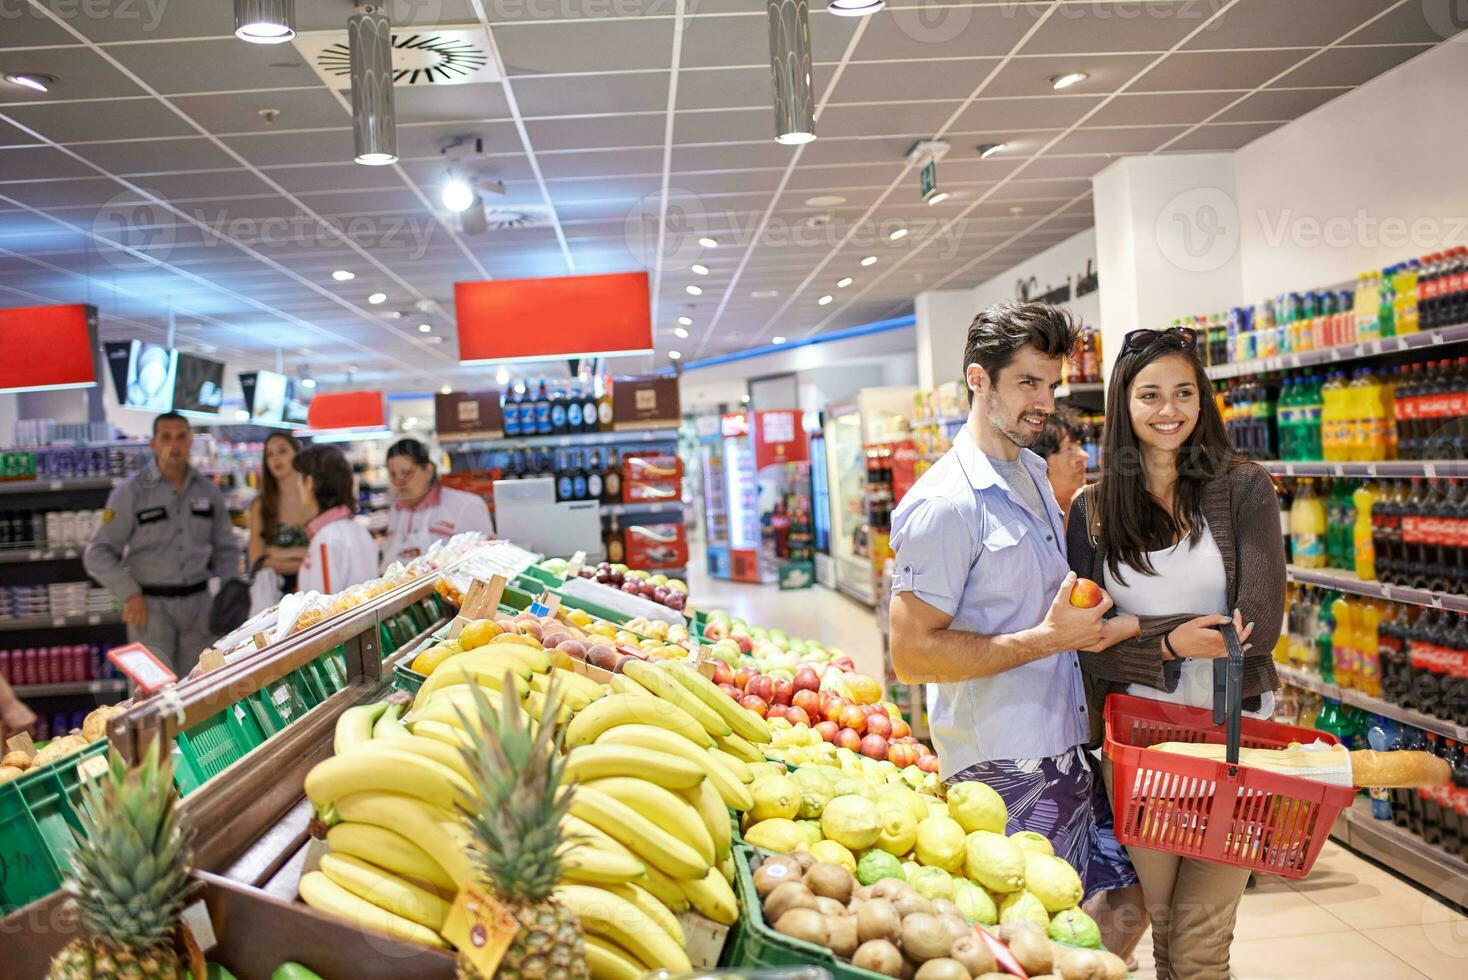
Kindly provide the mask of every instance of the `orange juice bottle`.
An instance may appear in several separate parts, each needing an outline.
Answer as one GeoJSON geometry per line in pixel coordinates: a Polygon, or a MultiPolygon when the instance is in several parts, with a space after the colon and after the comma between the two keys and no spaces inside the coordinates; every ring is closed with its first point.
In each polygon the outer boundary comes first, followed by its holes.
{"type": "Polygon", "coordinates": [[[1383,618],[1388,614],[1386,602],[1372,598],[1359,604],[1357,610],[1357,651],[1356,688],[1371,697],[1381,697],[1381,688],[1378,631],[1383,618]]]}
{"type": "Polygon", "coordinates": [[[1380,497],[1379,489],[1369,480],[1362,483],[1352,494],[1356,517],[1353,529],[1355,571],[1358,577],[1364,581],[1371,581],[1376,579],[1372,515],[1372,509],[1380,497]]]}
{"type": "Polygon", "coordinates": [[[1353,601],[1350,596],[1342,595],[1333,605],[1335,628],[1333,639],[1333,662],[1335,683],[1342,688],[1354,688],[1358,658],[1356,625],[1359,599],[1353,601]]]}

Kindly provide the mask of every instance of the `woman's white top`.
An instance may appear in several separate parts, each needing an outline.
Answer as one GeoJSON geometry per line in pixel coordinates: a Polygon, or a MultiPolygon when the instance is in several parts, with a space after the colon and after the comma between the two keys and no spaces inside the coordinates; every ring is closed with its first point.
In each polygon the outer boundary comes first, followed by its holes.
{"type": "Polygon", "coordinates": [[[434,543],[447,540],[460,533],[478,530],[488,536],[493,536],[493,524],[485,501],[480,496],[438,484],[416,505],[394,504],[390,510],[388,534],[383,544],[380,567],[384,569],[395,562],[407,563],[427,552],[434,543]]]}
{"type": "MultiPolygon", "coordinates": [[[[1147,552],[1156,575],[1147,575],[1122,562],[1121,568],[1125,584],[1115,581],[1106,567],[1103,571],[1103,586],[1111,597],[1118,613],[1141,616],[1229,614],[1226,576],[1220,551],[1205,522],[1198,542],[1192,543],[1186,538],[1170,548],[1147,552]]],[[[1125,693],[1133,696],[1209,709],[1213,708],[1213,671],[1211,659],[1186,658],[1182,660],[1180,680],[1175,690],[1170,692],[1139,684],[1130,684],[1125,693]]],[[[1274,712],[1274,694],[1266,691],[1262,696],[1260,711],[1245,711],[1248,716],[1268,719],[1274,712]]]]}
{"type": "Polygon", "coordinates": [[[356,521],[346,507],[338,507],[308,523],[309,545],[299,573],[298,586],[301,592],[316,591],[326,595],[334,594],[378,576],[377,547],[370,533],[356,521]]]}

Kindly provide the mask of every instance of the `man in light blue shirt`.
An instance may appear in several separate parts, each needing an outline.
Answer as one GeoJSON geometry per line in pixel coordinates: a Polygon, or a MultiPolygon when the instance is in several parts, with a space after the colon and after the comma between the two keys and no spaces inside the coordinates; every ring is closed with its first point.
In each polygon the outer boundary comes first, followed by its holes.
{"type": "Polygon", "coordinates": [[[1080,329],[1065,310],[1043,304],[991,306],[969,326],[963,373],[970,394],[970,416],[949,450],[906,494],[891,519],[895,555],[891,615],[891,653],[894,672],[905,683],[926,683],[930,728],[945,781],[985,781],[1007,801],[1010,832],[1029,830],[1043,834],[1083,877],[1088,895],[1135,882],[1129,863],[1107,828],[1104,793],[1085,752],[1090,720],[1076,649],[1101,650],[1119,638],[1103,618],[1111,598],[1088,610],[1069,604],[1075,578],[1066,560],[1063,518],[1049,485],[1045,462],[1029,450],[1054,409],[1062,358],[1075,349],[1080,329]]]}

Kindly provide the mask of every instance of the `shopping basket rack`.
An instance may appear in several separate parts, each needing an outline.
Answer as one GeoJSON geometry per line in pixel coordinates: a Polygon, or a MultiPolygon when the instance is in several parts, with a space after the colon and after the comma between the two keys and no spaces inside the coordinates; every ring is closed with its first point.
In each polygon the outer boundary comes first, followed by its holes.
{"type": "Polygon", "coordinates": [[[1116,837],[1122,843],[1298,879],[1307,876],[1338,814],[1352,803],[1356,790],[1237,764],[1240,747],[1281,749],[1293,742],[1338,744],[1336,737],[1318,730],[1241,717],[1243,649],[1232,623],[1221,626],[1229,656],[1214,661],[1214,711],[1122,695],[1109,695],[1105,707],[1105,750],[1113,766],[1113,797],[1116,837]],[[1150,749],[1163,742],[1224,743],[1227,747],[1225,763],[1150,749]]]}

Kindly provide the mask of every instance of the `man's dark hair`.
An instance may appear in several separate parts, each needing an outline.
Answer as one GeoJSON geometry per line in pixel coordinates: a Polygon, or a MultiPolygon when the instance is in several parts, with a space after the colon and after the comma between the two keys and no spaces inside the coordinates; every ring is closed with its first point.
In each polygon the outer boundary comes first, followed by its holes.
{"type": "Polygon", "coordinates": [[[353,473],[350,464],[340,449],[332,445],[312,445],[298,452],[293,460],[293,467],[298,473],[312,478],[315,499],[321,513],[340,505],[346,505],[355,510],[355,497],[353,473]]]}
{"type": "Polygon", "coordinates": [[[1072,441],[1079,444],[1084,442],[1085,428],[1074,411],[1067,407],[1060,407],[1046,418],[1041,432],[1035,443],[1029,448],[1043,458],[1047,458],[1060,449],[1062,443],[1067,437],[1072,441]]]}
{"type": "MultiPolygon", "coordinates": [[[[1000,371],[1011,364],[1020,348],[1031,345],[1048,357],[1068,357],[1080,342],[1081,326],[1068,310],[1045,303],[1005,304],[992,305],[976,316],[968,329],[962,369],[964,387],[968,388],[966,376],[968,365],[976,363],[984,369],[991,383],[997,383],[1000,371]]],[[[969,388],[968,395],[971,404],[973,393],[969,388]]]]}
{"type": "Polygon", "coordinates": [[[152,425],[152,435],[157,436],[160,423],[171,420],[181,422],[187,427],[192,428],[187,418],[176,412],[170,411],[157,415],[154,419],[152,425]]]}

